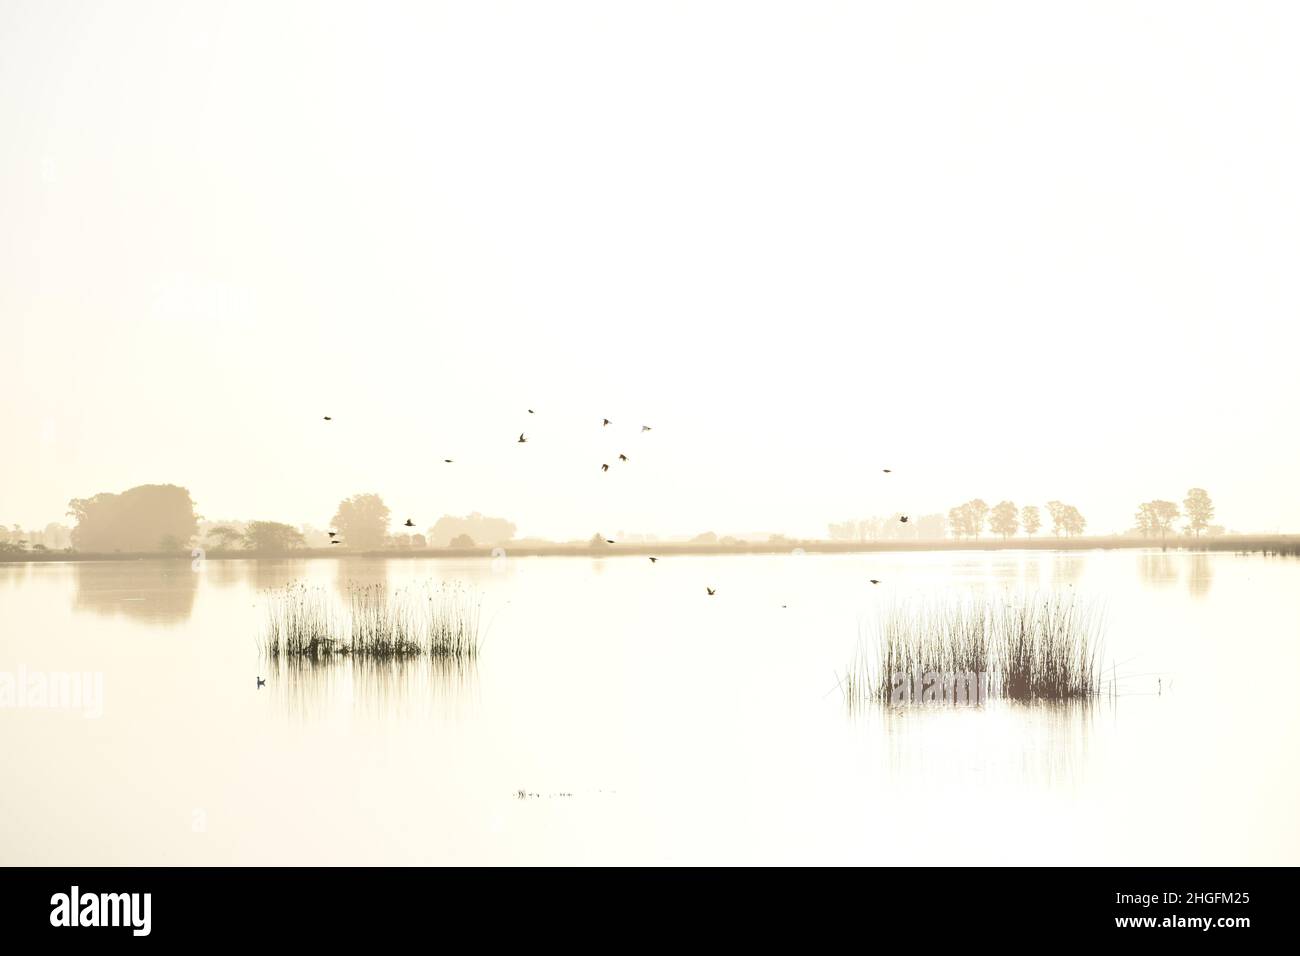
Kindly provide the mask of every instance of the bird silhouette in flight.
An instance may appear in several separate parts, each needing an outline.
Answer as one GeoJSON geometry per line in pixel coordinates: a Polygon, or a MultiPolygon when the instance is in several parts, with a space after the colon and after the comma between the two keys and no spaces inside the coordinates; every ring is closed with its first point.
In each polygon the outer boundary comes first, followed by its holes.
{"type": "Polygon", "coordinates": [[[329,421],[333,420],[331,416],[325,415],[327,416],[323,416],[323,420],[325,421],[329,421]]]}
{"type": "Polygon", "coordinates": [[[341,542],[338,540],[331,540],[330,543],[332,545],[339,545],[341,542]]]}
{"type": "Polygon", "coordinates": [[[624,454],[620,453],[618,459],[623,462],[627,462],[629,461],[628,457],[624,454]]]}
{"type": "Polygon", "coordinates": [[[649,561],[652,563],[656,563],[658,559],[657,557],[653,556],[649,556],[649,561]]]}
{"type": "Polygon", "coordinates": [[[606,543],[612,545],[616,543],[614,539],[604,539],[606,543]]]}
{"type": "Polygon", "coordinates": [[[528,414],[535,414],[534,410],[530,408],[531,409],[527,409],[528,414]]]}
{"type": "Polygon", "coordinates": [[[651,426],[643,425],[641,428],[641,432],[643,433],[651,431],[651,426]]]}
{"type": "Polygon", "coordinates": [[[870,583],[874,585],[878,585],[881,581],[877,579],[869,579],[870,583]]]}
{"type": "Polygon", "coordinates": [[[714,596],[716,592],[714,588],[706,587],[706,589],[708,596],[714,596]]]}
{"type": "Polygon", "coordinates": [[[453,463],[453,460],[451,459],[444,459],[444,463],[453,463]]]}
{"type": "Polygon", "coordinates": [[[265,685],[265,680],[259,676],[257,677],[257,681],[256,685],[259,689],[265,685]]]}
{"type": "Polygon", "coordinates": [[[328,534],[330,538],[333,538],[337,536],[337,532],[335,531],[329,531],[328,534]]]}
{"type": "Polygon", "coordinates": [[[899,517],[900,523],[907,523],[909,520],[909,516],[903,515],[899,517]]]}
{"type": "Polygon", "coordinates": [[[882,472],[886,474],[890,474],[892,471],[892,469],[884,468],[886,469],[882,469],[882,472]]]}
{"type": "Polygon", "coordinates": [[[609,466],[606,462],[601,465],[601,470],[606,473],[609,469],[609,466]]]}
{"type": "Polygon", "coordinates": [[[404,523],[404,527],[415,527],[415,523],[409,517],[404,523]]]}
{"type": "Polygon", "coordinates": [[[609,419],[605,418],[602,422],[602,427],[608,426],[608,425],[612,423],[609,419]]]}
{"type": "Polygon", "coordinates": [[[521,433],[516,443],[526,443],[527,439],[523,433],[521,433]]]}

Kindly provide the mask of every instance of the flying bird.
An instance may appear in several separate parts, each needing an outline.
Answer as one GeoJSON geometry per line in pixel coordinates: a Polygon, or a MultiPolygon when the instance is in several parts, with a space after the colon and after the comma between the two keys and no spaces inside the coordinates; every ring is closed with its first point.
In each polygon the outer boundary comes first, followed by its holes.
{"type": "Polygon", "coordinates": [[[606,543],[611,545],[616,543],[614,539],[605,539],[606,543]]]}
{"type": "Polygon", "coordinates": [[[607,426],[612,423],[609,419],[605,418],[602,423],[602,427],[603,427],[607,426]]]}
{"type": "Polygon", "coordinates": [[[601,470],[606,473],[609,469],[609,466],[606,462],[601,465],[601,470]]]}
{"type": "Polygon", "coordinates": [[[882,470],[883,473],[888,474],[892,472],[892,469],[887,468],[882,470]]]}
{"type": "Polygon", "coordinates": [[[404,523],[404,527],[415,527],[415,523],[409,517],[404,523]]]}
{"type": "Polygon", "coordinates": [[[657,557],[653,556],[649,556],[649,559],[651,563],[656,563],[658,559],[657,557]]]}
{"type": "Polygon", "coordinates": [[[909,521],[909,517],[905,515],[901,515],[899,519],[901,523],[906,523],[909,521]]]}
{"type": "Polygon", "coordinates": [[[716,594],[715,589],[706,586],[707,595],[712,596],[716,594]]]}
{"type": "Polygon", "coordinates": [[[335,531],[329,531],[328,534],[330,538],[333,538],[337,536],[337,532],[335,531]]]}
{"type": "Polygon", "coordinates": [[[877,579],[869,579],[871,584],[876,585],[877,585],[881,582],[877,579]]]}
{"type": "Polygon", "coordinates": [[[453,463],[453,460],[451,459],[444,459],[444,463],[453,463]]]}
{"type": "Polygon", "coordinates": [[[535,414],[534,410],[530,408],[530,409],[527,410],[528,414],[535,414]]]}
{"type": "Polygon", "coordinates": [[[516,443],[526,443],[527,439],[523,433],[521,433],[516,443]]]}
{"type": "Polygon", "coordinates": [[[641,432],[647,432],[652,431],[651,426],[643,425],[641,428],[641,432]]]}
{"type": "Polygon", "coordinates": [[[340,541],[336,540],[331,540],[330,543],[332,545],[337,545],[341,543],[340,541]]]}
{"type": "Polygon", "coordinates": [[[629,461],[628,457],[624,454],[620,453],[618,457],[620,461],[625,462],[629,461]]]}
{"type": "Polygon", "coordinates": [[[258,689],[265,685],[265,681],[262,677],[257,677],[257,681],[256,685],[258,689]]]}
{"type": "Polygon", "coordinates": [[[323,420],[326,421],[331,421],[333,417],[326,415],[328,416],[323,416],[323,420]]]}

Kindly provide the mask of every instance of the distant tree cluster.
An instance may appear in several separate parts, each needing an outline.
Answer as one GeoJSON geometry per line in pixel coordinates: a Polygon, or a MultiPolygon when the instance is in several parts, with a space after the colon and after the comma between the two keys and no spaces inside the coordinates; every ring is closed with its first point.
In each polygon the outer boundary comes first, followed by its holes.
{"type": "Polygon", "coordinates": [[[7,526],[0,524],[0,553],[14,553],[28,550],[37,551],[69,550],[71,546],[71,529],[61,524],[49,523],[42,529],[23,529],[17,524],[7,526]]]}
{"type": "MultiPolygon", "coordinates": [[[[1030,538],[1042,528],[1042,518],[1039,508],[1033,504],[1020,507],[1010,500],[1004,500],[991,507],[984,500],[977,498],[949,510],[948,525],[953,537],[978,539],[987,524],[989,531],[1008,540],[1022,530],[1030,538]]],[[[1075,536],[1084,532],[1087,522],[1076,507],[1057,501],[1047,503],[1048,513],[1052,522],[1052,533],[1057,536],[1075,536]]]]}
{"type": "Polygon", "coordinates": [[[344,545],[355,550],[379,550],[387,543],[390,518],[390,511],[378,494],[368,493],[354,495],[340,503],[332,520],[332,527],[336,529],[344,545]]]}
{"type": "Polygon", "coordinates": [[[305,541],[303,534],[291,525],[270,521],[254,521],[248,525],[242,537],[243,548],[253,551],[284,551],[304,547],[305,541]]]}
{"type": "Polygon", "coordinates": [[[75,518],[75,528],[50,523],[43,532],[0,526],[0,552],[72,548],[87,552],[184,551],[195,545],[214,551],[284,552],[307,547],[364,550],[492,546],[513,540],[516,528],[512,522],[475,513],[463,517],[443,516],[429,531],[429,537],[419,533],[390,533],[391,512],[380,496],[373,493],[356,494],[340,502],[330,524],[331,534],[308,525],[300,527],[271,520],[240,521],[236,520],[206,521],[197,515],[188,489],[173,485],[142,485],[118,494],[103,493],[70,501],[68,514],[75,518]]]}
{"type": "Polygon", "coordinates": [[[245,522],[223,522],[214,523],[204,523],[200,524],[201,542],[206,548],[217,550],[231,550],[242,549],[245,545],[245,522]]]}
{"type": "Polygon", "coordinates": [[[507,543],[515,537],[516,526],[505,519],[491,517],[475,512],[463,517],[444,515],[427,531],[427,540],[430,547],[471,547],[478,545],[490,547],[507,543]],[[468,545],[453,544],[453,540],[466,537],[472,542],[468,545]]]}
{"type": "Polygon", "coordinates": [[[1049,501],[1047,505],[1049,516],[1052,522],[1053,534],[1058,537],[1064,536],[1071,537],[1082,534],[1086,527],[1087,522],[1075,506],[1066,504],[1059,501],[1049,501]]]}
{"type": "Polygon", "coordinates": [[[174,551],[188,548],[197,532],[198,520],[189,491],[181,486],[169,485],[139,485],[119,494],[103,493],[87,498],[70,500],[68,513],[77,520],[71,534],[71,545],[79,551],[174,551]]]}
{"type": "Polygon", "coordinates": [[[903,523],[901,511],[890,515],[838,522],[828,524],[828,535],[831,541],[852,542],[903,540],[936,540],[944,538],[948,531],[948,520],[941,514],[926,514],[913,517],[909,516],[909,521],[903,523]]]}
{"type": "Polygon", "coordinates": [[[949,530],[955,538],[979,538],[985,519],[989,512],[989,506],[981,499],[977,498],[950,509],[948,517],[949,530]]]}
{"type": "Polygon", "coordinates": [[[488,517],[477,513],[462,517],[444,516],[429,531],[429,536],[419,533],[390,532],[391,511],[376,493],[356,494],[340,502],[330,525],[333,536],[308,524],[298,528],[280,522],[262,521],[248,522],[234,521],[204,522],[201,528],[203,546],[218,550],[284,551],[302,548],[338,548],[342,550],[423,550],[429,547],[471,548],[504,543],[514,538],[515,525],[505,519],[488,517]]]}
{"type": "Polygon", "coordinates": [[[1198,538],[1204,533],[1214,534],[1223,532],[1222,526],[1212,526],[1210,522],[1215,514],[1215,508],[1207,490],[1200,488],[1190,488],[1184,500],[1182,512],[1174,501],[1155,499],[1140,504],[1135,515],[1136,524],[1133,531],[1140,536],[1165,540],[1180,517],[1185,517],[1184,533],[1198,538]]]}

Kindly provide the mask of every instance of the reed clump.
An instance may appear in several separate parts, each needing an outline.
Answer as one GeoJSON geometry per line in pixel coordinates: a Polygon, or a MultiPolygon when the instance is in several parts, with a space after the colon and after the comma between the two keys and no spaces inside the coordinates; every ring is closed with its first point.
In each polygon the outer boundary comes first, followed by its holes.
{"type": "Polygon", "coordinates": [[[297,583],[268,593],[268,624],[260,642],[262,654],[270,661],[322,662],[342,657],[380,661],[388,661],[424,657],[440,660],[468,661],[476,658],[480,647],[479,604],[475,595],[460,587],[442,585],[405,588],[392,591],[381,585],[349,585],[342,606],[326,589],[297,583]]]}
{"type": "Polygon", "coordinates": [[[1094,608],[1073,595],[1036,597],[1013,603],[980,595],[969,598],[896,605],[884,610],[874,640],[864,640],[840,685],[849,703],[966,700],[972,687],[978,700],[1061,701],[1097,697],[1102,687],[1101,648],[1101,618],[1094,608]],[[955,698],[958,689],[967,697],[955,698]]]}

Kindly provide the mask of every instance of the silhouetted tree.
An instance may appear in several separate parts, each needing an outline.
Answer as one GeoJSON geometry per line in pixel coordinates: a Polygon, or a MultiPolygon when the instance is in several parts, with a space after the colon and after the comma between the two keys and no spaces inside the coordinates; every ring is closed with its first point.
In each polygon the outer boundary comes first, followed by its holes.
{"type": "Polygon", "coordinates": [[[1083,533],[1087,524],[1086,520],[1075,506],[1071,505],[1065,506],[1064,521],[1064,528],[1067,535],[1072,537],[1083,533]]]}
{"type": "Polygon", "coordinates": [[[305,540],[301,532],[291,525],[270,521],[255,521],[248,524],[243,537],[244,547],[254,551],[283,551],[305,546],[305,540]]]}
{"type": "Polygon", "coordinates": [[[196,534],[198,521],[188,489],[173,485],[142,485],[117,494],[101,493],[91,498],[70,500],[68,513],[78,521],[71,534],[72,546],[83,551],[130,551],[173,550],[186,547],[196,534]]]}
{"type": "Polygon", "coordinates": [[[1159,537],[1163,542],[1172,526],[1179,516],[1179,509],[1175,503],[1157,499],[1141,504],[1135,516],[1137,523],[1137,530],[1146,537],[1159,537]]]}
{"type": "Polygon", "coordinates": [[[989,525],[992,532],[1002,535],[1004,540],[1015,534],[1019,526],[1019,518],[1017,506],[1009,500],[1004,500],[993,508],[989,517],[989,525]]]}
{"type": "Polygon", "coordinates": [[[1041,528],[1041,517],[1038,507],[1033,505],[1026,505],[1021,510],[1020,514],[1022,526],[1027,536],[1031,538],[1041,528]]]}
{"type": "Polygon", "coordinates": [[[948,525],[955,537],[971,537],[978,538],[982,530],[989,508],[983,500],[976,498],[950,510],[948,517],[948,525]]]}
{"type": "Polygon", "coordinates": [[[1047,506],[1050,518],[1052,522],[1052,532],[1054,536],[1060,537],[1064,533],[1065,527],[1065,517],[1067,506],[1058,500],[1048,501],[1047,506]]]}
{"type": "Polygon", "coordinates": [[[1048,502],[1047,506],[1053,527],[1053,534],[1058,537],[1063,536],[1075,536],[1083,533],[1087,523],[1076,507],[1056,500],[1048,502]]]}
{"type": "Polygon", "coordinates": [[[959,539],[968,536],[973,533],[970,523],[970,515],[968,509],[964,505],[951,508],[948,514],[948,527],[954,537],[959,539]]]}
{"type": "Polygon", "coordinates": [[[361,550],[375,550],[383,547],[387,538],[390,511],[377,494],[359,494],[340,502],[331,526],[337,529],[345,546],[361,550]]]}
{"type": "Polygon", "coordinates": [[[205,538],[213,540],[219,549],[228,550],[243,547],[245,540],[244,533],[238,529],[225,525],[207,529],[205,538]]]}
{"type": "Polygon", "coordinates": [[[1206,490],[1201,488],[1193,488],[1188,491],[1183,503],[1184,512],[1188,520],[1187,530],[1193,533],[1199,538],[1200,534],[1209,527],[1209,523],[1215,513],[1213,504],[1206,490]]]}
{"type": "Polygon", "coordinates": [[[472,548],[476,547],[475,541],[470,535],[462,533],[453,538],[449,543],[449,547],[454,548],[472,548]]]}

